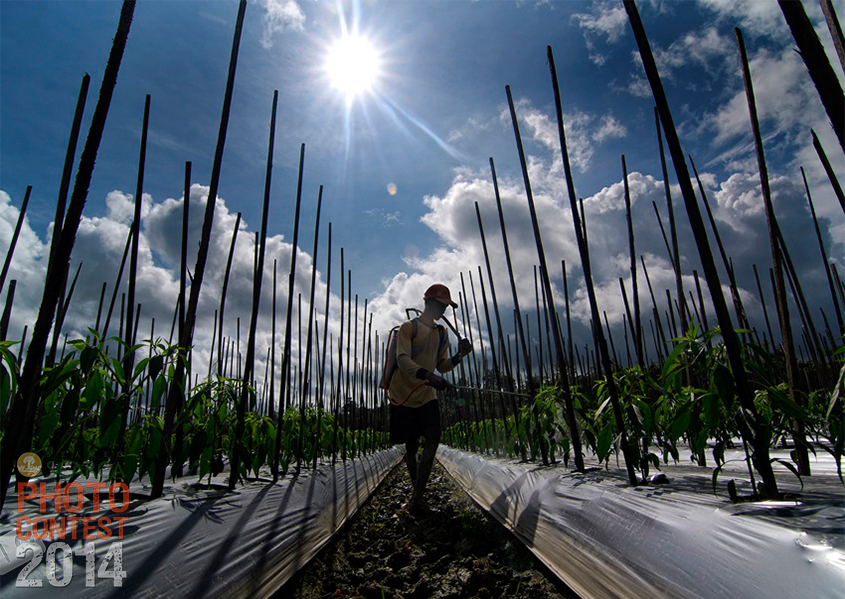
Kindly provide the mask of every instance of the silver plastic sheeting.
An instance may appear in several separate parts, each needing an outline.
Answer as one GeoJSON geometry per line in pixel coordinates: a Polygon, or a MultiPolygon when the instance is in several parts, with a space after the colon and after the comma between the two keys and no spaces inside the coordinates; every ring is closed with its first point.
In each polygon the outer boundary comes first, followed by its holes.
{"type": "MultiPolygon", "coordinates": [[[[120,582],[108,577],[115,571],[114,559],[105,557],[107,551],[117,539],[117,525],[107,525],[114,535],[108,540],[94,540],[93,561],[84,553],[91,541],[49,538],[31,543],[44,553],[38,565],[24,576],[29,587],[20,586],[21,573],[33,559],[33,551],[13,563],[17,545],[27,545],[16,538],[16,524],[21,517],[33,518],[76,514],[42,513],[38,500],[26,500],[23,512],[18,511],[18,493],[10,491],[0,524],[0,593],[5,599],[46,597],[115,598],[212,598],[269,597],[318,552],[367,499],[391,469],[400,461],[405,451],[395,448],[313,471],[304,471],[297,477],[287,477],[276,483],[259,479],[228,492],[220,475],[209,485],[195,485],[196,477],[179,479],[165,488],[164,497],[150,501],[132,500],[126,512],[111,513],[106,498],[97,516],[123,516],[122,566],[125,576],[120,582]],[[64,542],[77,557],[68,558],[64,547],[50,549],[64,542]]],[[[142,481],[131,484],[131,492],[143,493],[146,486],[142,481]]],[[[92,497],[84,499],[90,513],[92,497]]]]}
{"type": "MultiPolygon", "coordinates": [[[[545,563],[554,573],[584,598],[704,598],[757,599],[786,598],[842,599],[845,594],[845,497],[831,461],[819,455],[799,500],[776,502],[772,501],[732,504],[724,492],[720,497],[713,493],[711,470],[694,466],[663,467],[671,482],[667,485],[630,487],[624,469],[577,473],[564,469],[490,458],[441,447],[437,457],[447,470],[482,508],[507,527],[545,563]]],[[[786,471],[781,487],[799,487],[798,480],[786,471]]],[[[718,483],[724,488],[724,480],[741,472],[725,473],[718,483]]]]}

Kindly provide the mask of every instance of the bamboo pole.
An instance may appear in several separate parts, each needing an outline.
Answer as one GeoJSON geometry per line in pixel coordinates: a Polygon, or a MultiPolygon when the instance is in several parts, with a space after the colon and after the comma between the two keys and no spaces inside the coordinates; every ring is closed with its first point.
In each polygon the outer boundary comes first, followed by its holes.
{"type": "MultiPolygon", "coordinates": [[[[28,329],[28,325],[25,325],[22,335],[21,341],[19,347],[19,351],[17,357],[17,364],[21,365],[24,354],[24,348],[26,345],[26,341],[28,329]]],[[[27,353],[28,356],[28,350],[27,353]]]]}
{"type": "Polygon", "coordinates": [[[845,213],[845,195],[827,156],[825,151],[820,141],[812,129],[811,133],[814,147],[831,184],[835,195],[840,204],[841,208],[845,213]]]}
{"type": "Polygon", "coordinates": [[[620,366],[619,357],[616,350],[614,341],[608,319],[607,313],[604,309],[602,313],[605,325],[606,332],[606,336],[610,343],[610,347],[611,361],[614,371],[619,370],[620,366]]]}
{"type": "Polygon", "coordinates": [[[831,0],[819,0],[827,25],[833,41],[836,52],[843,70],[845,70],[845,38],[836,14],[833,7],[831,0]]]}
{"type": "MultiPolygon", "coordinates": [[[[1,293],[10,268],[11,263],[19,236],[25,217],[32,189],[32,185],[28,185],[26,189],[15,228],[10,242],[10,246],[7,252],[0,277],[0,291],[1,293]]],[[[64,281],[61,286],[64,287],[64,281]]]]}
{"type": "Polygon", "coordinates": [[[770,322],[764,294],[761,286],[756,264],[753,264],[753,269],[760,299],[764,314],[764,317],[769,337],[774,344],[774,337],[770,322]]]}
{"type": "Polygon", "coordinates": [[[695,282],[696,290],[700,311],[700,321],[704,332],[707,333],[709,328],[706,310],[701,286],[699,276],[697,270],[693,270],[693,274],[695,282]]]}
{"type": "Polygon", "coordinates": [[[669,221],[671,240],[671,257],[670,261],[675,275],[676,285],[676,293],[679,299],[680,307],[679,311],[683,334],[686,334],[688,328],[687,317],[684,310],[685,306],[683,283],[676,223],[673,204],[668,177],[669,177],[666,162],[659,114],[655,106],[654,112],[660,158],[664,183],[664,191],[667,203],[667,210],[669,221]]]}
{"type": "MultiPolygon", "coordinates": [[[[529,393],[533,398],[536,394],[536,390],[530,376],[531,368],[531,362],[527,344],[527,340],[524,331],[516,286],[510,254],[506,228],[498,187],[498,182],[494,173],[494,187],[506,261],[514,306],[514,319],[519,338],[520,347],[526,364],[526,370],[529,374],[527,381],[529,393]]],[[[539,425],[536,410],[532,410],[535,420],[535,427],[539,431],[539,425]]],[[[544,465],[548,463],[546,452],[543,450],[542,457],[544,465]]],[[[519,368],[517,351],[517,386],[519,386],[519,368]]],[[[494,166],[491,159],[491,168],[494,166]]],[[[523,460],[527,459],[524,454],[523,460]]]]}
{"type": "MultiPolygon", "coordinates": [[[[753,135],[757,152],[757,158],[770,241],[776,287],[778,313],[783,347],[786,359],[786,374],[791,399],[801,404],[800,398],[797,394],[796,381],[797,368],[783,274],[782,238],[779,238],[779,229],[774,211],[769,184],[767,167],[762,142],[752,81],[743,36],[740,29],[736,27],[735,32],[740,55],[744,82],[753,135]]],[[[796,419],[793,423],[793,437],[795,441],[799,472],[810,476],[810,468],[803,423],[796,419]]],[[[786,16],[787,10],[781,0],[781,7],[786,16]]]]}
{"type": "Polygon", "coordinates": [[[533,265],[534,282],[535,308],[537,320],[537,327],[538,347],[537,351],[538,369],[539,377],[541,386],[544,376],[544,367],[542,335],[542,325],[539,295],[539,288],[537,272],[537,265],[533,265]]]}
{"type": "Polygon", "coordinates": [[[268,394],[268,415],[273,421],[277,421],[275,407],[275,360],[276,338],[276,309],[277,287],[277,262],[274,258],[273,263],[272,305],[271,310],[271,330],[270,373],[270,380],[268,394]]]}
{"type": "Polygon", "coordinates": [[[100,322],[107,283],[103,281],[99,298],[97,314],[95,324],[95,331],[99,331],[99,326],[100,322]]]}
{"type": "Polygon", "coordinates": [[[95,162],[117,78],[135,7],[135,0],[125,0],[122,8],[118,27],[104,72],[100,93],[84,148],[81,156],[73,191],[57,251],[57,261],[45,283],[43,295],[19,384],[17,397],[13,400],[9,413],[9,420],[17,425],[8,430],[0,446],[0,506],[4,503],[15,462],[20,454],[29,451],[32,439],[35,413],[41,399],[38,383],[48,337],[52,325],[60,290],[67,275],[73,246],[87,195],[95,162]]]}
{"type": "MultiPolygon", "coordinates": [[[[504,369],[504,376],[505,390],[513,393],[515,380],[510,366],[511,362],[507,359],[506,344],[495,288],[491,265],[487,249],[486,238],[477,201],[475,205],[477,219],[479,226],[490,288],[497,328],[501,358],[504,369]]],[[[497,177],[493,160],[490,156],[489,160],[494,188],[494,193],[497,200],[500,222],[504,219],[501,211],[497,177]]],[[[518,428],[518,424],[520,416],[515,397],[510,395],[510,405],[514,418],[514,429],[518,428]]],[[[527,460],[527,455],[523,446],[521,453],[521,457],[523,461],[527,460]]],[[[496,373],[501,379],[497,362],[496,373]]],[[[505,400],[504,396],[500,396],[503,404],[505,400]]],[[[491,335],[491,346],[493,345],[491,335]]]]}
{"type": "MultiPolygon", "coordinates": [[[[323,412],[325,409],[324,405],[325,383],[325,373],[328,326],[330,310],[331,284],[332,225],[329,221],[327,233],[327,260],[326,283],[326,297],[324,311],[324,320],[321,362],[319,372],[320,372],[318,398],[318,410],[317,431],[322,430],[321,421],[323,412]]],[[[320,451],[320,447],[319,442],[322,437],[318,435],[318,444],[315,451],[315,457],[320,451]]]]}
{"type": "Polygon", "coordinates": [[[800,1],[790,0],[777,0],[798,48],[798,52],[803,60],[826,111],[831,124],[839,140],[840,145],[845,152],[845,96],[836,74],[831,66],[823,46],[800,1]]]}
{"type": "Polygon", "coordinates": [[[841,304],[845,307],[845,287],[842,282],[838,273],[838,270],[835,262],[831,264],[831,268],[841,304]]]}
{"type": "MultiPolygon", "coordinates": [[[[628,326],[629,326],[632,338],[636,338],[637,332],[634,328],[633,320],[631,315],[630,304],[629,305],[627,290],[622,277],[618,278],[623,299],[623,303],[625,310],[624,316],[626,317],[628,326]]],[[[640,358],[638,355],[637,359],[637,363],[640,364],[640,358]]],[[[635,347],[635,355],[637,351],[635,347]]]]}
{"type": "Polygon", "coordinates": [[[803,167],[800,168],[807,196],[807,198],[812,217],[820,251],[831,295],[831,299],[839,327],[839,335],[845,335],[845,324],[836,295],[834,282],[827,254],[822,237],[812,198],[804,171],[803,167]]]}
{"type": "Polygon", "coordinates": [[[769,438],[754,405],[740,351],[739,340],[734,330],[721,289],[720,282],[684,159],[683,153],[655,62],[634,0],[623,0],[630,21],[648,79],[654,95],[684,200],[693,233],[695,237],[705,274],[734,378],[739,399],[749,419],[750,427],[742,417],[737,421],[745,438],[749,438],[754,448],[753,457],[754,463],[761,476],[766,496],[773,497],[778,495],[777,485],[769,458],[769,438]]]}
{"type": "Polygon", "coordinates": [[[190,193],[192,162],[186,160],[185,167],[183,205],[182,232],[181,245],[179,301],[179,338],[181,339],[184,331],[187,277],[187,257],[188,253],[189,219],[190,193]]]}
{"type": "MultiPolygon", "coordinates": [[[[65,214],[67,198],[68,195],[80,130],[90,82],[90,75],[86,72],[82,79],[68,143],[59,191],[51,241],[50,256],[48,262],[48,271],[51,265],[55,263],[55,252],[57,251],[65,214]]],[[[2,284],[0,280],[0,290],[2,290],[2,284]]]]}
{"type": "MultiPolygon", "coordinates": [[[[574,361],[573,344],[573,338],[571,324],[571,316],[569,295],[567,271],[565,260],[561,260],[562,275],[564,288],[564,297],[566,305],[566,318],[567,328],[568,350],[568,355],[569,359],[574,361]]],[[[573,362],[572,369],[572,376],[574,381],[575,375],[575,368],[573,362]]]]}
{"type": "Polygon", "coordinates": [[[254,271],[252,305],[246,352],[240,397],[237,408],[237,415],[229,481],[229,489],[233,490],[239,477],[240,445],[244,435],[246,404],[249,398],[249,384],[253,378],[255,355],[256,334],[260,309],[260,301],[263,278],[266,249],[267,224],[270,202],[270,197],[275,139],[278,91],[274,90],[272,103],[270,127],[267,157],[266,163],[261,228],[256,247],[258,255],[254,271]]]}
{"type": "Polygon", "coordinates": [[[808,330],[808,334],[820,357],[820,360],[824,361],[824,352],[819,344],[819,337],[799,278],[781,230],[776,224],[775,231],[781,250],[783,256],[785,269],[796,304],[803,322],[808,330]]]}
{"type": "MultiPolygon", "coordinates": [[[[485,260],[486,270],[491,292],[491,298],[494,310],[494,314],[496,321],[500,352],[505,368],[505,373],[504,378],[507,391],[513,392],[513,379],[510,371],[509,364],[502,351],[505,344],[505,340],[500,315],[492,272],[491,263],[489,257],[484,230],[479,208],[477,202],[475,202],[476,215],[480,233],[485,260]]],[[[496,194],[498,194],[498,184],[495,172],[495,167],[491,156],[490,162],[492,177],[496,194]]],[[[495,356],[495,350],[492,333],[492,329],[490,329],[491,349],[492,354],[495,356]]],[[[493,361],[496,366],[496,376],[499,376],[498,361],[493,357],[493,361]]],[[[515,403],[512,404],[515,416],[516,418],[516,410],[515,403]]]]}
{"type": "MultiPolygon", "coordinates": [[[[341,274],[340,278],[341,282],[340,305],[340,323],[338,343],[338,370],[334,411],[335,415],[333,437],[333,458],[332,465],[336,464],[337,458],[337,451],[339,443],[340,423],[340,410],[342,390],[343,353],[342,349],[345,314],[344,304],[345,296],[345,279],[344,250],[341,246],[340,252],[341,266],[341,274]]],[[[334,375],[332,379],[334,382],[334,375]]]]}
{"type": "MultiPolygon", "coordinates": [[[[280,393],[286,392],[289,382],[289,373],[291,362],[291,339],[293,296],[295,281],[299,226],[303,176],[305,151],[305,144],[301,144],[298,174],[294,220],[294,229],[291,248],[291,260],[288,278],[287,309],[286,313],[285,336],[284,346],[282,359],[280,393]]],[[[276,430],[275,449],[271,468],[274,482],[279,479],[279,458],[284,427],[280,425],[285,413],[280,410],[279,423],[276,430]]]]}
{"type": "MultiPolygon", "coordinates": [[[[484,379],[483,375],[486,369],[486,355],[483,349],[482,330],[481,326],[480,315],[474,283],[471,270],[469,272],[470,286],[476,320],[479,342],[482,352],[482,364],[480,372],[477,358],[473,358],[473,366],[475,370],[475,377],[476,385],[480,388],[484,388],[484,379]]],[[[484,391],[480,392],[482,412],[482,417],[489,428],[493,428],[493,418],[495,418],[495,409],[491,404],[489,418],[488,420],[484,391]]],[[[472,329],[470,325],[469,331],[471,344],[475,347],[472,335],[472,329]]],[[[492,438],[495,434],[495,430],[491,430],[488,435],[492,438]]],[[[488,444],[487,450],[490,451],[490,445],[488,444]]],[[[488,432],[485,428],[485,436],[488,432]]],[[[462,278],[462,287],[463,285],[463,276],[462,278]]],[[[489,394],[485,397],[489,398],[489,394]]]]}
{"type": "MultiPolygon", "coordinates": [[[[0,341],[6,341],[8,330],[15,293],[17,281],[12,279],[8,288],[6,300],[3,311],[2,317],[0,317],[0,341]]],[[[0,418],[4,415],[0,414],[0,418]]]]}
{"type": "MultiPolygon", "coordinates": [[[[528,171],[512,98],[509,85],[506,89],[523,175],[524,183],[528,200],[537,251],[539,260],[541,280],[545,290],[550,309],[555,313],[555,306],[548,269],[533,196],[531,189],[528,171]]],[[[560,373],[560,379],[563,389],[565,414],[574,452],[576,469],[583,470],[583,458],[578,424],[566,369],[566,360],[563,348],[562,336],[555,319],[553,323],[553,337],[555,345],[555,351],[560,373]]],[[[553,60],[550,46],[548,52],[556,100],[559,106],[559,94],[553,60]]],[[[562,132],[562,119],[559,123],[559,132],[562,132]]],[[[546,459],[544,451],[544,464],[546,459]]]]}
{"type": "MultiPolygon", "coordinates": [[[[641,334],[641,318],[638,288],[635,244],[630,193],[628,181],[628,174],[625,156],[622,154],[622,162],[627,225],[629,242],[630,264],[630,269],[632,280],[632,296],[634,311],[634,317],[635,333],[633,337],[639,365],[641,369],[645,369],[645,361],[643,341],[641,334]]],[[[608,335],[610,333],[608,325],[608,335]]]]}
{"type": "Polygon", "coordinates": [[[656,331],[663,347],[663,353],[662,355],[658,347],[658,357],[661,362],[664,355],[668,356],[670,353],[668,349],[667,341],[655,296],[643,255],[640,258],[652,302],[653,312],[653,316],[656,328],[656,331]]]}
{"type": "MultiPolygon", "coordinates": [[[[548,300],[545,295],[545,290],[541,289],[543,308],[542,307],[544,318],[547,347],[550,349],[547,355],[549,378],[550,382],[554,380],[554,367],[551,354],[552,341],[551,337],[550,309],[548,304],[548,300]]],[[[568,361],[569,359],[564,350],[565,359],[568,361]]],[[[560,328],[559,323],[558,326],[560,328]]]]}
{"type": "MultiPolygon", "coordinates": [[[[314,230],[314,241],[312,253],[311,271],[311,275],[309,295],[309,307],[307,332],[305,365],[304,370],[305,374],[303,382],[304,388],[310,395],[311,384],[310,373],[312,349],[312,326],[314,321],[315,299],[314,292],[315,290],[317,267],[320,215],[322,202],[323,186],[319,185],[316,215],[316,220],[314,230]]],[[[304,424],[300,428],[299,448],[303,447],[304,424]]],[[[296,473],[299,473],[301,469],[301,454],[297,461],[296,473]]],[[[304,402],[302,405],[301,417],[304,423],[304,402]]]]}
{"type": "MultiPolygon", "coordinates": [[[[151,97],[148,93],[145,98],[138,167],[135,192],[134,211],[131,227],[131,236],[132,240],[129,257],[129,269],[127,295],[127,321],[131,324],[135,319],[135,301],[141,214],[145,168],[147,139],[149,123],[151,97]]],[[[128,327],[125,339],[125,352],[122,364],[125,376],[122,392],[122,404],[120,414],[120,423],[117,443],[114,448],[113,460],[116,462],[119,455],[123,453],[125,445],[125,434],[130,406],[130,392],[133,382],[131,377],[134,369],[135,354],[133,338],[134,334],[133,327],[128,327]]]]}
{"type": "Polygon", "coordinates": [[[218,315],[216,308],[214,311],[212,338],[212,344],[209,357],[207,379],[211,379],[212,375],[212,369],[214,362],[215,349],[218,353],[222,353],[222,349],[219,345],[215,346],[217,339],[218,315]]]}
{"type": "MultiPolygon", "coordinates": [[[[510,382],[503,382],[496,353],[495,344],[486,295],[486,290],[483,281],[482,271],[479,264],[478,273],[482,298],[482,303],[484,307],[486,325],[490,342],[491,359],[496,387],[501,390],[506,385],[510,386],[510,382]]],[[[507,425],[507,413],[504,393],[499,393],[501,415],[506,424],[505,427],[505,436],[508,441],[511,437],[511,427],[507,425]]],[[[516,419],[516,410],[513,415],[516,419]]],[[[515,401],[513,406],[515,410],[515,401]]]]}
{"type": "Polygon", "coordinates": [[[351,359],[350,358],[350,349],[354,342],[352,335],[352,280],[351,269],[347,269],[347,320],[346,343],[346,365],[343,400],[344,402],[341,407],[343,420],[342,427],[344,430],[344,440],[342,457],[345,464],[347,456],[347,441],[350,428],[350,418],[347,417],[347,407],[351,405],[350,378],[351,359]]]}
{"type": "MultiPolygon", "coordinates": [[[[238,211],[236,218],[229,249],[222,288],[220,302],[218,310],[218,342],[222,341],[225,311],[225,307],[231,270],[242,214],[238,211]]],[[[218,363],[218,376],[223,376],[223,372],[224,362],[218,363]]]]}
{"type": "Polygon", "coordinates": [[[80,274],[83,264],[81,261],[73,278],[66,298],[63,297],[57,308],[56,322],[54,328],[54,339],[48,362],[52,364],[57,348],[56,343],[66,317],[75,288],[76,284],[80,274]]]}
{"type": "Polygon", "coordinates": [[[673,254],[667,237],[662,219],[659,210],[655,201],[652,201],[652,204],[654,211],[661,233],[667,253],[671,267],[675,270],[675,264],[673,254]]]}
{"type": "MultiPolygon", "coordinates": [[[[236,70],[238,53],[246,6],[246,0],[240,0],[230,58],[227,82],[212,170],[209,193],[205,211],[201,236],[190,292],[183,331],[184,337],[179,340],[180,358],[177,362],[172,382],[167,394],[163,430],[163,439],[169,439],[174,429],[178,394],[181,393],[180,387],[186,383],[186,351],[192,344],[193,333],[207,258],[219,183],[221,166],[227,131],[236,70]]],[[[168,461],[167,443],[162,443],[158,453],[152,484],[151,495],[154,498],[160,497],[163,490],[165,470],[168,461]]]]}
{"type": "MultiPolygon", "coordinates": [[[[121,293],[121,286],[123,273],[128,257],[133,235],[133,229],[130,227],[126,240],[120,264],[114,285],[108,311],[107,312],[102,334],[102,339],[107,339],[108,332],[112,314],[115,306],[118,293],[121,293]]],[[[123,339],[122,329],[118,336],[119,338],[123,339]]]]}
{"type": "MultiPolygon", "coordinates": [[[[638,481],[634,469],[636,461],[629,445],[627,432],[609,357],[607,346],[600,322],[598,305],[594,288],[586,238],[581,224],[582,220],[578,212],[574,184],[567,150],[560,93],[551,46],[547,46],[547,53],[554,95],[560,146],[571,210],[582,263],[582,269],[592,314],[599,351],[607,380],[607,387],[619,436],[620,448],[623,454],[630,485],[637,485],[638,481]]],[[[573,406],[570,424],[574,426],[574,408],[573,406]]],[[[580,469],[578,459],[576,454],[576,468],[580,469]]],[[[559,351],[562,355],[562,346],[559,351]]],[[[559,344],[558,338],[555,344],[559,344]]],[[[568,408],[571,406],[571,399],[568,408]]]]}
{"type": "Polygon", "coordinates": [[[722,240],[705,191],[694,162],[690,156],[690,163],[693,169],[702,198],[708,217],[709,222],[714,233],[717,244],[729,281],[729,285],[733,303],[739,326],[745,328],[749,328],[746,313],[738,290],[738,286],[732,265],[723,245],[722,240]]]}

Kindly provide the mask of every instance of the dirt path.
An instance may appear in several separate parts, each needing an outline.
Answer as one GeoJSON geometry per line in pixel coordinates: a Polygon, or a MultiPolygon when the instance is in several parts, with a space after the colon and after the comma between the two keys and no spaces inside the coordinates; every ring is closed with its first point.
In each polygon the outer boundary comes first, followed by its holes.
{"type": "Polygon", "coordinates": [[[414,519],[402,509],[410,495],[410,482],[404,462],[390,473],[374,495],[349,522],[346,529],[275,595],[276,599],[314,599],[334,597],[377,599],[439,599],[517,597],[537,599],[578,598],[575,594],[561,583],[512,535],[478,508],[437,462],[425,497],[435,512],[423,518],[414,519]]]}

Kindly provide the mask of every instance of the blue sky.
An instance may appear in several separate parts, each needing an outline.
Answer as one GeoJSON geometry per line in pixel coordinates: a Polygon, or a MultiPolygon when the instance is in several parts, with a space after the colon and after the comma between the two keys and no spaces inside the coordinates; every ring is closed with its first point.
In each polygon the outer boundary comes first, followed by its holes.
{"type": "MultiPolygon", "coordinates": [[[[585,201],[600,306],[621,335],[622,306],[617,277],[628,277],[620,155],[625,154],[633,197],[637,252],[644,256],[658,295],[674,284],[651,202],[667,217],[650,95],[621,2],[529,1],[335,2],[260,0],[248,4],[218,201],[214,246],[203,292],[196,347],[206,347],[236,211],[243,213],[234,280],[227,306],[227,321],[248,317],[254,232],[259,229],[272,90],[279,89],[279,112],[259,347],[269,345],[269,308],[273,258],[279,261],[278,303],[284,307],[300,144],[306,144],[298,286],[307,298],[317,189],[324,185],[318,297],[325,295],[326,223],[332,221],[332,293],[339,294],[340,246],[353,276],[353,293],[369,300],[376,330],[386,331],[434,280],[446,282],[457,296],[461,278],[483,263],[473,201],[481,206],[500,302],[511,305],[487,159],[496,160],[522,304],[533,304],[533,266],[537,261],[504,87],[512,86],[550,264],[570,264],[572,304],[581,332],[589,317],[559,157],[545,46],[552,45],[558,70],[577,192],[585,201]],[[324,68],[327,52],[345,29],[367,37],[381,58],[380,76],[370,91],[350,101],[331,85],[324,68]]],[[[754,320],[763,327],[751,264],[766,270],[770,263],[761,195],[733,28],[742,27],[751,61],[776,207],[812,301],[833,317],[798,168],[806,170],[831,259],[845,275],[845,222],[812,148],[809,130],[816,129],[840,177],[845,176],[845,162],[775,0],[640,1],[639,6],[685,148],[702,174],[754,320]]],[[[113,281],[131,218],[145,93],[152,96],[142,227],[141,321],[155,315],[160,328],[169,328],[175,297],[184,161],[193,164],[191,262],[213,158],[237,6],[234,0],[138,2],[72,262],[85,264],[66,330],[73,336],[93,325],[101,283],[113,281]]],[[[19,279],[10,337],[19,337],[40,299],[47,243],[73,111],[83,72],[92,76],[82,138],[90,120],[120,10],[118,2],[0,2],[0,249],[8,246],[26,185],[34,190],[10,277],[19,279]]],[[[700,266],[671,166],[687,289],[700,266]]],[[[816,1],[805,4],[840,78],[842,73],[816,1]]],[[[560,310],[561,276],[553,280],[560,310]]],[[[833,2],[839,16],[845,13],[843,2],[833,2]]],[[[641,298],[650,302],[642,279],[641,298]]]]}

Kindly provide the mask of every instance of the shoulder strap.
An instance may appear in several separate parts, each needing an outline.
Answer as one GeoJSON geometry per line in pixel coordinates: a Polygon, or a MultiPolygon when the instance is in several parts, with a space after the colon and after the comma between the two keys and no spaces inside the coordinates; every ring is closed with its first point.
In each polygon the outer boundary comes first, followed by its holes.
{"type": "Polygon", "coordinates": [[[439,351],[443,349],[443,347],[447,345],[448,341],[448,334],[445,329],[442,325],[438,325],[439,341],[439,351]]]}

